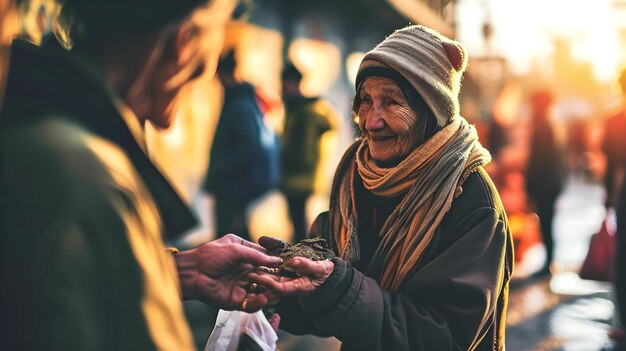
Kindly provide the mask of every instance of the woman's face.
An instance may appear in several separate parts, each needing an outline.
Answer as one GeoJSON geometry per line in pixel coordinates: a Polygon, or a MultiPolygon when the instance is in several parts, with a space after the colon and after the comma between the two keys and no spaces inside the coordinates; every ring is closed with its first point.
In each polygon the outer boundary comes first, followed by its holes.
{"type": "Polygon", "coordinates": [[[418,134],[416,130],[418,118],[417,114],[411,109],[400,88],[393,80],[379,77],[367,77],[358,92],[361,102],[357,112],[359,119],[359,128],[368,141],[370,153],[373,159],[379,163],[394,165],[398,163],[414,150],[418,145],[418,134]]]}

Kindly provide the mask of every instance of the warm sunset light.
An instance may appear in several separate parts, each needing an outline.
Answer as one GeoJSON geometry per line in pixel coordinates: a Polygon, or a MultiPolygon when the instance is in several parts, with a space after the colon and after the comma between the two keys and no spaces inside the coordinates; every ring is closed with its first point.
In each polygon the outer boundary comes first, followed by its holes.
{"type": "Polygon", "coordinates": [[[304,1],[258,0],[0,0],[0,245],[1,279],[0,350],[277,350],[286,351],[391,350],[626,351],[626,161],[626,0],[326,0],[304,1]]]}
{"type": "Polygon", "coordinates": [[[595,78],[601,81],[609,81],[614,78],[624,61],[624,34],[625,22],[621,20],[624,16],[625,8],[613,0],[554,0],[550,1],[530,0],[524,2],[509,0],[490,1],[464,0],[458,3],[457,11],[458,25],[457,32],[460,40],[464,42],[473,53],[484,54],[488,52],[481,34],[480,29],[483,23],[490,22],[494,29],[492,52],[505,56],[510,63],[513,70],[518,73],[527,73],[532,66],[550,59],[554,53],[554,39],[564,40],[568,44],[574,59],[590,64],[595,78]]]}

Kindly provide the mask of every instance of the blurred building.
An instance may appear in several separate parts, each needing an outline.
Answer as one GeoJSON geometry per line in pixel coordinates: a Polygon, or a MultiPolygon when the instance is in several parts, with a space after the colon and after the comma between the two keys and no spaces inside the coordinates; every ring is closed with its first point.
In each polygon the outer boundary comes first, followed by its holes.
{"type": "Polygon", "coordinates": [[[312,95],[321,94],[327,96],[348,115],[353,92],[351,71],[355,71],[362,54],[372,48],[394,30],[412,23],[425,25],[436,29],[449,36],[454,36],[454,1],[446,0],[358,0],[335,1],[333,0],[299,1],[265,0],[257,1],[249,22],[259,27],[279,32],[283,39],[283,54],[288,57],[304,72],[305,78],[303,89],[312,95]],[[307,81],[307,71],[315,70],[315,81],[307,81]]]}

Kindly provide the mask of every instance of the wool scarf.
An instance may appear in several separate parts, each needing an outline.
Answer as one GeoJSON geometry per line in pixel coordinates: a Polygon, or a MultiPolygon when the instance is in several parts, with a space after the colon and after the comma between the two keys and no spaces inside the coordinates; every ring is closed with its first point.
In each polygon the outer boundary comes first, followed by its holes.
{"type": "Polygon", "coordinates": [[[405,279],[417,266],[443,218],[450,208],[453,200],[459,193],[457,189],[471,172],[491,161],[490,153],[480,145],[476,131],[463,117],[458,117],[413,151],[394,168],[383,168],[376,165],[369,152],[368,144],[365,138],[351,147],[347,152],[338,168],[333,187],[330,225],[335,237],[331,239],[343,259],[350,260],[358,259],[359,252],[354,200],[354,159],[356,159],[356,167],[366,189],[376,195],[390,197],[404,195],[400,203],[393,211],[380,230],[381,241],[365,273],[377,279],[381,287],[392,292],[397,291],[405,279]]]}

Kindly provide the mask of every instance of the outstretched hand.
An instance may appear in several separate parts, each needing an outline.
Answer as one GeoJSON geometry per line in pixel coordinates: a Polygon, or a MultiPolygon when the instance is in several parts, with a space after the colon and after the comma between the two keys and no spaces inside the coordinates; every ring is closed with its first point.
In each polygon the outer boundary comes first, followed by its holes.
{"type": "MultiPolygon", "coordinates": [[[[302,257],[295,257],[286,263],[286,266],[301,276],[294,278],[283,277],[276,275],[276,269],[263,266],[259,267],[255,272],[250,273],[249,279],[265,287],[277,295],[288,295],[305,296],[312,293],[325,282],[332,272],[334,268],[334,263],[329,260],[315,261],[302,257]]],[[[268,250],[284,247],[285,243],[280,239],[268,237],[261,237],[258,242],[268,250]]]]}
{"type": "Polygon", "coordinates": [[[190,300],[195,299],[217,307],[228,310],[237,309],[252,312],[259,310],[277,298],[272,291],[261,289],[250,289],[251,281],[248,276],[259,266],[272,267],[281,262],[280,258],[267,255],[263,247],[247,241],[233,234],[229,234],[221,238],[204,244],[196,248],[176,254],[175,257],[184,300],[190,300]]]}

